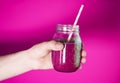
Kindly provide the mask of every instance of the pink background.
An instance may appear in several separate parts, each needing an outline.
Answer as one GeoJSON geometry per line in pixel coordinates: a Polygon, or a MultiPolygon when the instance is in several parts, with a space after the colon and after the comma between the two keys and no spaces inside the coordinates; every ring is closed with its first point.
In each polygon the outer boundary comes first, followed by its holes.
{"type": "Polygon", "coordinates": [[[80,18],[78,23],[80,26],[80,34],[84,43],[84,48],[86,49],[87,53],[87,60],[86,64],[83,64],[83,66],[82,70],[78,70],[77,72],[71,73],[63,73],[57,72],[54,70],[43,70],[31,71],[16,77],[0,82],[1,83],[66,83],[101,83],[120,83],[120,50],[119,51],[120,41],[120,1],[118,0],[0,0],[0,55],[8,54],[29,48],[35,44],[43,41],[52,39],[57,24],[73,24],[75,18],[79,9],[80,6],[83,2],[85,5],[85,7],[80,18]]]}

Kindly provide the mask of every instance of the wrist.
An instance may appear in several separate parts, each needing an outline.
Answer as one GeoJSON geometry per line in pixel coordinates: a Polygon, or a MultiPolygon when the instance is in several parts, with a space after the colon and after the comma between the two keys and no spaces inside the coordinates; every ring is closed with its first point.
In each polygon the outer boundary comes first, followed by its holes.
{"type": "Polygon", "coordinates": [[[33,70],[33,65],[34,67],[33,62],[35,62],[31,59],[29,57],[30,54],[28,50],[27,50],[20,52],[20,55],[19,55],[21,59],[20,61],[22,66],[26,67],[27,70],[33,70]]]}
{"type": "Polygon", "coordinates": [[[40,64],[42,60],[43,59],[31,57],[33,56],[33,52],[32,54],[30,49],[27,50],[22,53],[26,55],[25,57],[24,55],[24,58],[26,62],[26,64],[30,71],[31,70],[35,70],[40,68],[42,64],[40,64]]]}

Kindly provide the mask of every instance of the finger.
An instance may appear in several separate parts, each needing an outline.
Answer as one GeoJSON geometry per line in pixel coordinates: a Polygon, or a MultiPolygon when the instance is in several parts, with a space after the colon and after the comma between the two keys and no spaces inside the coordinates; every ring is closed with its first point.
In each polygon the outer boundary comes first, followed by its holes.
{"type": "Polygon", "coordinates": [[[81,63],[85,63],[86,62],[86,58],[82,58],[81,61],[81,63]]]}
{"type": "Polygon", "coordinates": [[[86,55],[86,51],[84,50],[82,50],[82,57],[85,57],[86,55]]]}
{"type": "Polygon", "coordinates": [[[49,41],[45,43],[44,42],[44,47],[48,50],[56,50],[57,51],[58,50],[62,50],[64,46],[63,45],[62,43],[54,41],[54,40],[50,41],[49,41]]]}

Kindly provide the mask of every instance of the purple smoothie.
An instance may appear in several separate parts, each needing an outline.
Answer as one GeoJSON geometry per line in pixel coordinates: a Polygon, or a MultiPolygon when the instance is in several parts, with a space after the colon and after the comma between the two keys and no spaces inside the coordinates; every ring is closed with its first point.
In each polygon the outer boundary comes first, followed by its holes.
{"type": "Polygon", "coordinates": [[[64,44],[64,46],[63,50],[59,51],[52,51],[52,59],[53,65],[55,70],[63,72],[73,72],[77,70],[80,66],[81,52],[81,47],[82,49],[81,43],[74,42],[73,40],[72,40],[68,42],[67,43],[66,39],[59,39],[55,40],[58,41],[64,44]]]}

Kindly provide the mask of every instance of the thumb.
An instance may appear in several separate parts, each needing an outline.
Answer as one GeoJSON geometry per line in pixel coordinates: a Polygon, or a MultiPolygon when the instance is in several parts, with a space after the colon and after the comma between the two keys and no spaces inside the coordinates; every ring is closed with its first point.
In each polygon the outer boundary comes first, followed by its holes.
{"type": "Polygon", "coordinates": [[[64,46],[63,45],[62,43],[54,41],[53,39],[52,41],[50,41],[46,42],[45,47],[47,50],[53,50],[57,51],[58,50],[62,50],[64,46]]]}

